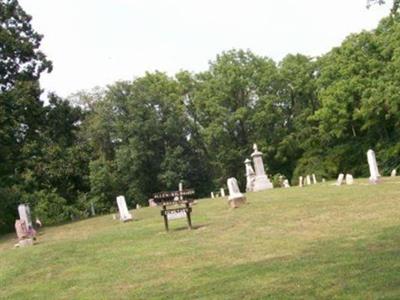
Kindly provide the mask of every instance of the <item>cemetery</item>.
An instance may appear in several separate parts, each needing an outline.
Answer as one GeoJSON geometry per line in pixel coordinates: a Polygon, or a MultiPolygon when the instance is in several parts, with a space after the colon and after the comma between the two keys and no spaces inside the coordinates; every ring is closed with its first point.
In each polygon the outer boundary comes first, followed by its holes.
{"type": "MultiPolygon", "coordinates": [[[[109,215],[99,216],[78,222],[50,227],[44,227],[38,231],[39,243],[31,247],[13,249],[16,233],[0,237],[0,299],[18,298],[43,299],[65,298],[110,299],[122,298],[139,299],[170,298],[179,299],[208,298],[211,293],[214,299],[238,298],[242,297],[261,298],[267,294],[274,298],[311,298],[316,294],[325,298],[376,298],[395,295],[399,292],[398,275],[400,264],[398,257],[400,177],[381,177],[379,184],[370,184],[368,179],[355,179],[353,185],[331,186],[332,182],[320,183],[303,188],[296,187],[271,189],[244,194],[248,203],[232,210],[224,198],[200,199],[192,212],[193,230],[187,230],[187,220],[183,218],[172,220],[168,234],[163,227],[163,218],[160,214],[161,207],[151,207],[128,211],[138,221],[125,223],[113,221],[109,215]]],[[[180,195],[164,194],[166,198],[180,195]]]]}
{"type": "Polygon", "coordinates": [[[400,299],[400,153],[400,0],[357,0],[340,3],[336,1],[158,1],[58,1],[0,0],[0,299],[395,299],[400,299]]]}

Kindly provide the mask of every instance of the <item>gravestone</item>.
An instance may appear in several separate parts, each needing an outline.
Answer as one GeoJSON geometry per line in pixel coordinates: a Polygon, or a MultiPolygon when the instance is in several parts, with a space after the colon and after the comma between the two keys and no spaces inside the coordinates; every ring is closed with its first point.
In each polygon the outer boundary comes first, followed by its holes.
{"type": "Polygon", "coordinates": [[[290,185],[288,180],[286,178],[283,182],[284,189],[285,188],[290,188],[290,185]]]}
{"type": "Polygon", "coordinates": [[[18,211],[20,219],[21,220],[25,221],[25,222],[27,229],[32,228],[33,228],[32,223],[31,214],[30,209],[28,204],[20,204],[18,207],[18,211]]]}
{"type": "Polygon", "coordinates": [[[370,172],[370,176],[369,179],[370,183],[377,183],[379,179],[380,176],[376,160],[375,153],[374,151],[370,149],[370,150],[367,151],[367,156],[369,167],[370,172]]]}
{"type": "Polygon", "coordinates": [[[149,207],[157,207],[157,203],[155,202],[153,198],[150,198],[148,201],[149,207]]]}
{"type": "Polygon", "coordinates": [[[232,177],[227,180],[227,184],[229,192],[228,203],[232,208],[236,208],[239,207],[246,202],[246,197],[240,192],[237,181],[236,179],[232,177]]]}
{"type": "Polygon", "coordinates": [[[125,197],[123,196],[118,196],[117,199],[117,203],[119,211],[120,220],[124,222],[133,220],[132,219],[132,215],[129,212],[126,204],[125,197]]]}
{"type": "Polygon", "coordinates": [[[246,191],[249,192],[253,191],[254,187],[255,173],[253,169],[251,164],[251,160],[247,159],[243,162],[245,163],[246,177],[246,191]]]}
{"type": "Polygon", "coordinates": [[[396,177],[397,175],[397,170],[395,169],[393,169],[391,173],[391,177],[396,177]]]}
{"type": "Polygon", "coordinates": [[[336,185],[338,186],[342,185],[342,183],[344,178],[344,174],[342,173],[340,173],[337,180],[336,185]]]}
{"type": "Polygon", "coordinates": [[[317,182],[315,174],[312,174],[313,184],[317,184],[317,182]]]}
{"type": "Polygon", "coordinates": [[[246,189],[248,191],[260,191],[273,188],[272,184],[265,173],[262,157],[262,153],[258,149],[255,143],[253,147],[254,151],[251,155],[253,160],[254,170],[251,167],[251,162],[248,160],[245,161],[246,169],[246,176],[247,180],[246,189]]]}
{"type": "Polygon", "coordinates": [[[303,187],[303,178],[301,175],[299,178],[299,187],[303,187]]]}
{"type": "Polygon", "coordinates": [[[222,188],[220,189],[221,197],[225,197],[225,192],[224,188],[222,188]]]}
{"type": "Polygon", "coordinates": [[[24,220],[20,220],[20,219],[15,221],[15,228],[18,239],[19,240],[21,240],[29,237],[28,230],[26,223],[24,220]]]}
{"type": "Polygon", "coordinates": [[[311,180],[310,175],[307,175],[306,177],[306,181],[307,185],[311,185],[311,180]]]}
{"type": "Polygon", "coordinates": [[[326,182],[325,178],[322,178],[322,182],[325,183],[326,182]]]}
{"type": "Polygon", "coordinates": [[[211,198],[215,198],[214,193],[215,192],[211,192],[211,198]]]}
{"type": "Polygon", "coordinates": [[[354,182],[353,176],[350,174],[346,174],[345,179],[346,184],[348,185],[352,185],[354,182]]]}

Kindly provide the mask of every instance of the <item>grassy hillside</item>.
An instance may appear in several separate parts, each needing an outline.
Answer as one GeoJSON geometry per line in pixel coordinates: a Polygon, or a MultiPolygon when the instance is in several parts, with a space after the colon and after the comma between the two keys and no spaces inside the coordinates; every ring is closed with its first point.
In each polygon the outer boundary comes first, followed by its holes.
{"type": "Polygon", "coordinates": [[[39,243],[34,247],[11,249],[16,240],[13,235],[0,238],[0,299],[225,299],[346,298],[350,299],[400,298],[400,178],[392,179],[386,178],[380,185],[368,185],[366,180],[356,180],[355,185],[338,187],[324,184],[303,188],[277,189],[263,192],[247,194],[248,204],[238,209],[230,209],[224,198],[201,200],[193,209],[193,225],[197,228],[191,231],[185,230],[185,220],[176,220],[171,222],[169,234],[165,232],[163,222],[158,208],[146,208],[133,212],[138,221],[123,224],[112,219],[110,215],[98,217],[57,227],[45,228],[40,232],[39,243]]]}

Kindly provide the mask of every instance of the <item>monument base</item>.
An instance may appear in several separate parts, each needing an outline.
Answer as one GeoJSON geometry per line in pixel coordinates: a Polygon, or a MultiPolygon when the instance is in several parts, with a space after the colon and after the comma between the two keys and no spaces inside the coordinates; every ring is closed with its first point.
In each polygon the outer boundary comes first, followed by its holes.
{"type": "Polygon", "coordinates": [[[243,196],[233,197],[234,198],[229,197],[228,202],[231,208],[237,208],[239,207],[246,202],[246,197],[242,195],[243,196]]]}
{"type": "Polygon", "coordinates": [[[253,184],[253,191],[255,192],[273,188],[273,185],[265,174],[260,176],[256,176],[254,181],[253,184]]]}
{"type": "Polygon", "coordinates": [[[129,216],[125,216],[124,218],[120,218],[121,221],[124,222],[132,221],[133,219],[131,215],[129,216]]]}

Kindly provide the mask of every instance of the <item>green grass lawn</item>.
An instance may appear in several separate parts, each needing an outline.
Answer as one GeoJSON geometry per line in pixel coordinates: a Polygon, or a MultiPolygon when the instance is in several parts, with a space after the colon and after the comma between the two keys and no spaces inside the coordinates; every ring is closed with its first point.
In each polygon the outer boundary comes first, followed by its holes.
{"type": "Polygon", "coordinates": [[[184,219],[171,221],[169,234],[165,232],[159,208],[148,208],[133,211],[136,221],[124,223],[114,220],[110,215],[93,218],[60,226],[43,228],[38,238],[38,244],[32,247],[13,249],[16,239],[13,234],[0,238],[0,299],[285,299],[289,298],[304,299],[400,299],[400,178],[385,178],[381,184],[369,185],[365,179],[355,181],[355,185],[337,187],[326,183],[303,188],[277,189],[247,194],[248,204],[238,209],[229,209],[225,198],[200,200],[193,210],[193,224],[196,229],[188,231],[184,219]]]}

